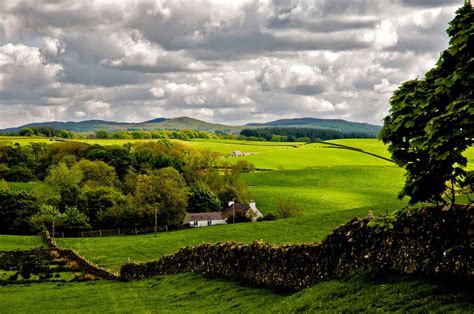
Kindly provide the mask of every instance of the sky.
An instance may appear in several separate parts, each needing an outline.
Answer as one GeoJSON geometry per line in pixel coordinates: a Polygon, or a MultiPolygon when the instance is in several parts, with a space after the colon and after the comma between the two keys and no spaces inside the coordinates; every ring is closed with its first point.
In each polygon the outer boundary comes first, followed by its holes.
{"type": "Polygon", "coordinates": [[[441,51],[448,46],[448,38],[445,31],[457,8],[463,4],[462,0],[261,0],[146,1],[0,1],[0,129],[33,122],[52,121],[78,121],[92,119],[139,122],[161,117],[187,116],[208,121],[237,125],[252,122],[262,122],[285,118],[304,117],[335,118],[379,124],[388,111],[390,94],[404,81],[420,77],[435,64],[441,51]]]}

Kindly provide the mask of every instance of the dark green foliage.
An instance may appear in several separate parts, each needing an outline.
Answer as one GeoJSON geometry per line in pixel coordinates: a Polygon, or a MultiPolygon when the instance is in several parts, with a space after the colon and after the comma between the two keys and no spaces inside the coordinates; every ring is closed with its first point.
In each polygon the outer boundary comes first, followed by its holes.
{"type": "Polygon", "coordinates": [[[23,136],[39,136],[52,137],[69,138],[73,138],[73,132],[66,130],[58,129],[46,126],[34,126],[30,128],[22,128],[18,133],[18,135],[23,136]]]}
{"type": "Polygon", "coordinates": [[[77,207],[68,207],[64,212],[65,217],[60,226],[59,230],[67,232],[70,231],[77,231],[90,229],[91,227],[88,216],[78,210],[77,207]]]}
{"type": "Polygon", "coordinates": [[[28,220],[38,208],[37,198],[32,192],[26,191],[16,191],[0,189],[0,234],[6,234],[15,233],[22,234],[31,232],[31,227],[28,220]]]}
{"type": "Polygon", "coordinates": [[[160,260],[143,263],[128,263],[121,267],[120,277],[125,280],[135,280],[161,275],[192,271],[219,277],[229,278],[271,288],[290,290],[302,290],[319,282],[348,275],[359,269],[370,269],[376,272],[426,276],[430,278],[440,278],[452,282],[462,281],[469,282],[473,279],[474,260],[469,235],[474,215],[474,206],[455,206],[449,209],[439,206],[419,210],[412,213],[405,211],[399,213],[389,229],[372,223],[370,219],[355,219],[337,228],[320,243],[276,246],[256,241],[250,245],[230,242],[217,244],[202,244],[197,246],[184,248],[174,254],[163,256],[160,260]]]}
{"type": "MultiPolygon", "coordinates": [[[[44,181],[34,183],[37,198],[35,206],[26,211],[16,202],[4,201],[17,207],[0,209],[7,223],[0,231],[6,233],[31,231],[33,225],[38,230],[52,227],[51,210],[42,213],[40,208],[54,208],[62,218],[55,222],[58,231],[75,232],[88,228],[145,227],[153,223],[154,206],[159,206],[159,224],[180,224],[187,208],[187,188],[194,185],[207,188],[193,195],[196,209],[204,206],[208,210],[216,211],[220,209],[220,201],[215,194],[232,190],[232,197],[241,202],[247,198],[245,186],[236,179],[242,173],[251,171],[255,168],[248,162],[240,162],[222,174],[217,167],[219,154],[206,151],[201,151],[163,139],[156,142],[147,142],[114,146],[88,145],[83,143],[69,142],[48,145],[40,144],[5,146],[0,146],[0,180],[4,178],[8,181],[44,181]],[[152,184],[153,190],[146,186],[145,181],[152,184]],[[72,210],[71,215],[65,213],[72,210]]],[[[183,131],[190,138],[196,134],[183,131]]]]}
{"type": "Polygon", "coordinates": [[[294,142],[298,138],[302,138],[303,141],[313,141],[317,139],[320,140],[324,140],[348,138],[374,138],[372,134],[365,133],[347,132],[331,129],[326,129],[303,127],[265,127],[267,128],[247,129],[243,129],[240,134],[247,137],[263,138],[268,141],[294,142]]]}
{"type": "Polygon", "coordinates": [[[219,199],[216,194],[211,191],[210,189],[205,186],[201,185],[194,185],[189,189],[188,200],[188,206],[187,211],[196,213],[197,212],[213,212],[221,210],[221,203],[219,199]]]}
{"type": "Polygon", "coordinates": [[[454,203],[456,186],[467,175],[464,169],[468,160],[461,154],[473,143],[474,132],[474,11],[470,3],[466,2],[458,11],[447,32],[450,37],[449,48],[442,53],[435,68],[426,73],[424,80],[416,80],[405,82],[394,93],[390,101],[391,107],[389,115],[385,118],[380,137],[389,147],[393,160],[407,170],[405,186],[400,196],[410,196],[410,203],[423,202],[444,202],[444,196],[454,203]]]}

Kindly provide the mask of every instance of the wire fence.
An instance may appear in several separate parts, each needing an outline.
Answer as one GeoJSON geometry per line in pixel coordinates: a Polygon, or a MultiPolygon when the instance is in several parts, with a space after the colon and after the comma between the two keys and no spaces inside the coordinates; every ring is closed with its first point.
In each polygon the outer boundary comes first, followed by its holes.
{"type": "MultiPolygon", "coordinates": [[[[79,231],[71,232],[55,232],[54,237],[94,237],[109,236],[132,235],[136,235],[141,234],[152,233],[156,230],[153,226],[151,227],[145,227],[123,228],[104,229],[96,230],[79,231]]],[[[157,227],[157,232],[165,232],[169,231],[180,230],[189,228],[189,225],[185,224],[178,225],[163,225],[157,227]]]]}

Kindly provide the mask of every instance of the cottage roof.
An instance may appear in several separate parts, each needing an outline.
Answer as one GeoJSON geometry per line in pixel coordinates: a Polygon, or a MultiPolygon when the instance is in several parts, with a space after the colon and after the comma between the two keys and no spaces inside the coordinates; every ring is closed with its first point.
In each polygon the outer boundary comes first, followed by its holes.
{"type": "Polygon", "coordinates": [[[223,210],[223,215],[226,219],[233,216],[234,211],[236,212],[234,213],[238,215],[241,214],[246,214],[250,207],[249,205],[239,204],[235,204],[228,207],[223,210]]]}
{"type": "Polygon", "coordinates": [[[219,220],[224,220],[223,214],[220,212],[203,212],[199,213],[189,213],[189,221],[200,221],[219,220]]]}

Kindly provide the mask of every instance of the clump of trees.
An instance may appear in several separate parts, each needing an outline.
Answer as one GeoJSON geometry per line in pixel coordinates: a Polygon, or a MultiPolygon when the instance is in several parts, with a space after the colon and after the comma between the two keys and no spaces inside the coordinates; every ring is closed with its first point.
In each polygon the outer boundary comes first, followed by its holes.
{"type": "Polygon", "coordinates": [[[441,55],[435,67],[426,73],[424,79],[417,79],[405,82],[395,91],[390,101],[391,109],[389,114],[384,120],[384,126],[379,137],[387,144],[395,162],[406,169],[406,183],[399,197],[410,196],[410,203],[423,202],[445,203],[448,201],[454,204],[457,190],[470,187],[472,178],[466,172],[467,159],[462,153],[473,144],[474,135],[474,11],[469,0],[458,10],[447,31],[450,37],[449,46],[441,55]]]}
{"type": "Polygon", "coordinates": [[[353,132],[343,132],[338,130],[328,129],[323,129],[303,127],[265,127],[267,128],[247,129],[243,129],[240,134],[250,140],[262,140],[276,142],[315,142],[324,140],[348,138],[373,138],[374,136],[370,134],[353,132]]]}
{"type": "Polygon", "coordinates": [[[90,229],[102,229],[120,227],[138,227],[158,225],[172,225],[181,223],[187,211],[213,211],[218,210],[231,199],[241,202],[247,202],[249,198],[246,186],[238,179],[241,173],[253,171],[255,167],[246,161],[223,169],[218,168],[218,154],[194,149],[187,146],[165,140],[151,142],[143,142],[118,146],[90,145],[74,142],[4,146],[0,146],[0,179],[4,182],[0,186],[0,233],[29,233],[42,228],[52,229],[53,223],[57,231],[69,232],[90,229]],[[9,189],[5,181],[37,181],[36,187],[28,190],[9,189]],[[20,176],[12,174],[12,168],[15,174],[24,173],[20,176]]]}
{"type": "Polygon", "coordinates": [[[38,136],[51,137],[70,138],[74,138],[75,133],[71,131],[62,129],[58,129],[46,126],[33,126],[35,127],[21,129],[18,133],[19,136],[38,136]]]}

